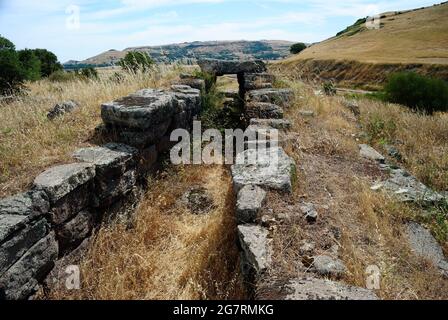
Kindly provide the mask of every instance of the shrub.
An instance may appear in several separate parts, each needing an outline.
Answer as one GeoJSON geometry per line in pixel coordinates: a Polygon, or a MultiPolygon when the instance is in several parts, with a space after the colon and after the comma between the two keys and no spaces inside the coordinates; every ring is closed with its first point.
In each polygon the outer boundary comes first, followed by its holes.
{"type": "Polygon", "coordinates": [[[136,73],[139,71],[144,72],[148,71],[154,65],[154,60],[145,52],[128,52],[125,57],[119,61],[118,65],[122,67],[125,71],[136,73]]]}
{"type": "Polygon", "coordinates": [[[197,70],[196,69],[193,73],[193,77],[197,78],[198,79],[203,79],[205,82],[206,92],[208,92],[212,91],[216,81],[215,76],[212,74],[211,74],[197,70]]]}
{"type": "Polygon", "coordinates": [[[394,103],[405,105],[413,109],[430,114],[432,114],[437,111],[448,111],[448,85],[445,81],[424,76],[411,72],[406,73],[398,73],[390,75],[388,82],[385,87],[385,91],[387,100],[394,103]]]}
{"type": "Polygon", "coordinates": [[[49,81],[54,82],[65,82],[77,80],[79,79],[79,75],[77,73],[73,72],[68,72],[60,70],[53,73],[48,77],[49,81]]]}
{"type": "Polygon", "coordinates": [[[323,83],[322,88],[324,92],[327,96],[332,96],[336,94],[337,92],[335,87],[333,83],[333,82],[328,81],[330,82],[327,82],[323,83]]]}
{"type": "Polygon", "coordinates": [[[297,43],[293,45],[292,45],[290,49],[290,52],[293,54],[297,54],[306,49],[308,47],[303,43],[297,43]]]}
{"type": "Polygon", "coordinates": [[[80,70],[79,71],[79,75],[88,79],[98,79],[98,73],[95,68],[91,67],[87,67],[89,68],[84,68],[80,70]]]}

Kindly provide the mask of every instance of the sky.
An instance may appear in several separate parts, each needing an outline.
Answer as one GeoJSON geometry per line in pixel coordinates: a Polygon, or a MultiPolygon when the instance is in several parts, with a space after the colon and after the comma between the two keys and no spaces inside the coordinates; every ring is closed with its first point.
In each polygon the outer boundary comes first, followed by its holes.
{"type": "Polygon", "coordinates": [[[380,1],[364,0],[327,1],[319,0],[121,0],[0,0],[0,34],[15,43],[18,49],[29,48],[45,48],[55,53],[61,62],[72,60],[83,60],[110,49],[122,50],[129,47],[166,44],[195,41],[220,40],[285,40],[312,43],[327,39],[362,17],[370,16],[384,12],[409,9],[432,5],[438,1],[412,0],[384,0],[380,1]]]}

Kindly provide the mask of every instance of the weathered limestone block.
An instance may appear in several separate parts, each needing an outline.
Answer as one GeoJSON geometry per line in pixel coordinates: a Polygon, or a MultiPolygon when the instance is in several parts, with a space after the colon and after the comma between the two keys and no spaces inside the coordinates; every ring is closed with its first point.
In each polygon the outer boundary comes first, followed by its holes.
{"type": "MultiPolygon", "coordinates": [[[[49,226],[47,222],[44,218],[32,222],[30,222],[3,243],[0,242],[0,275],[21,257],[37,242],[47,235],[49,230],[49,226]]],[[[2,224],[6,221],[0,220],[2,224]]]]}
{"type": "Polygon", "coordinates": [[[255,221],[265,201],[266,196],[266,192],[261,188],[257,186],[252,185],[248,185],[243,187],[238,194],[237,201],[237,207],[236,211],[237,219],[238,223],[251,223],[255,221]]]}
{"type": "Polygon", "coordinates": [[[191,76],[191,77],[182,78],[179,82],[180,85],[186,85],[192,88],[200,90],[201,92],[205,92],[206,88],[206,84],[204,80],[202,79],[197,79],[191,76]]]}
{"type": "Polygon", "coordinates": [[[269,89],[264,89],[249,91],[247,93],[246,102],[263,102],[270,103],[278,105],[282,107],[288,107],[290,102],[292,101],[294,96],[294,92],[290,89],[285,89],[267,88],[269,89]]]}
{"type": "Polygon", "coordinates": [[[262,151],[250,149],[238,154],[236,158],[236,163],[231,169],[235,191],[238,192],[246,185],[256,185],[264,188],[276,190],[283,192],[292,192],[292,187],[296,174],[296,166],[294,160],[287,155],[282,148],[277,147],[273,147],[262,151]]]}
{"type": "Polygon", "coordinates": [[[410,247],[414,253],[418,256],[431,262],[432,264],[440,269],[441,273],[448,277],[448,261],[444,255],[442,248],[437,241],[432,235],[429,230],[426,229],[417,223],[411,222],[406,225],[406,235],[408,239],[410,247]]]}
{"type": "Polygon", "coordinates": [[[201,110],[201,101],[200,90],[194,89],[188,86],[175,85],[170,88],[174,91],[175,99],[176,109],[172,126],[172,129],[176,129],[180,128],[185,129],[190,129],[192,125],[193,118],[199,114],[201,110]]]}
{"type": "Polygon", "coordinates": [[[284,115],[283,109],[275,104],[260,102],[252,102],[247,104],[246,103],[246,108],[245,112],[246,118],[251,119],[255,118],[256,119],[282,119],[284,115]]]}
{"type": "Polygon", "coordinates": [[[328,276],[337,278],[341,277],[345,274],[347,270],[343,262],[339,259],[335,259],[329,256],[325,255],[321,255],[313,257],[313,265],[315,272],[322,276],[328,276]]]}
{"type": "Polygon", "coordinates": [[[279,130],[291,129],[291,122],[287,120],[283,119],[256,119],[256,118],[250,120],[250,125],[267,128],[273,128],[279,130]]]}
{"type": "Polygon", "coordinates": [[[285,288],[288,293],[284,300],[378,300],[378,298],[374,292],[370,290],[358,287],[349,286],[339,282],[312,278],[307,278],[301,279],[292,280],[285,288]]]}
{"type": "Polygon", "coordinates": [[[50,120],[52,120],[63,115],[67,113],[73,112],[75,109],[79,108],[79,103],[75,101],[71,100],[56,104],[53,108],[53,109],[48,112],[47,117],[50,120]]]}
{"type": "Polygon", "coordinates": [[[262,73],[266,71],[266,66],[264,62],[260,60],[248,61],[237,61],[239,60],[232,61],[209,59],[204,59],[197,61],[203,72],[204,72],[218,76],[221,76],[227,74],[253,73],[262,73]]]}
{"type": "Polygon", "coordinates": [[[144,148],[150,145],[157,143],[168,131],[171,126],[172,122],[172,116],[164,122],[153,126],[145,131],[136,131],[124,128],[117,129],[117,137],[120,142],[139,148],[144,148]]]}
{"type": "Polygon", "coordinates": [[[256,277],[267,269],[272,262],[271,255],[271,249],[268,240],[268,231],[260,226],[252,225],[239,225],[238,230],[239,241],[242,251],[242,265],[243,273],[246,277],[250,277],[253,272],[256,277]]]}
{"type": "Polygon", "coordinates": [[[33,246],[13,265],[2,275],[0,277],[0,299],[19,300],[25,299],[35,293],[38,285],[46,276],[50,272],[54,265],[54,263],[58,256],[58,245],[55,239],[54,233],[51,233],[39,241],[33,246]]]}
{"type": "Polygon", "coordinates": [[[444,197],[440,194],[432,190],[422,183],[415,177],[411,175],[403,169],[391,169],[390,174],[390,178],[385,181],[372,186],[372,190],[378,190],[382,189],[394,196],[400,201],[405,202],[417,202],[429,205],[443,201],[444,197]]]}
{"type": "Polygon", "coordinates": [[[273,75],[266,73],[246,73],[244,76],[244,87],[245,91],[262,89],[271,88],[273,87],[273,82],[275,81],[275,77],[273,75]]]}
{"type": "Polygon", "coordinates": [[[364,144],[360,144],[362,145],[359,145],[360,151],[360,155],[364,158],[375,161],[380,163],[384,163],[386,158],[377,151],[368,145],[364,144]]]}
{"type": "Polygon", "coordinates": [[[87,183],[93,179],[95,175],[95,168],[92,164],[84,163],[72,163],[74,164],[63,165],[54,167],[47,170],[34,179],[34,187],[38,190],[42,190],[46,192],[52,204],[53,204],[77,188],[87,183]]]}
{"type": "MultiPolygon", "coordinates": [[[[41,191],[30,191],[25,193],[19,194],[11,197],[5,198],[0,200],[0,215],[6,214],[24,216],[29,218],[33,218],[47,213],[49,209],[50,204],[49,203],[48,197],[45,192],[41,191]]],[[[3,236],[1,236],[2,232],[0,230],[0,243],[3,236]]],[[[0,226],[1,229],[1,223],[0,226]]]]}
{"type": "Polygon", "coordinates": [[[80,212],[71,220],[67,222],[63,225],[57,229],[56,234],[59,244],[61,250],[66,249],[64,248],[74,247],[80,243],[89,236],[93,228],[94,222],[94,213],[86,210],[80,212]]]}
{"type": "Polygon", "coordinates": [[[75,159],[95,165],[96,170],[95,181],[95,206],[107,206],[118,197],[125,195],[133,188],[136,183],[137,177],[136,172],[137,156],[138,152],[136,148],[121,144],[112,143],[99,147],[86,148],[76,151],[73,155],[75,159]]]}
{"type": "Polygon", "coordinates": [[[117,126],[121,126],[138,131],[145,131],[153,127],[165,122],[173,116],[175,109],[175,98],[173,94],[162,90],[144,89],[135,93],[112,102],[106,103],[101,106],[101,115],[104,122],[108,125],[117,126]]]}

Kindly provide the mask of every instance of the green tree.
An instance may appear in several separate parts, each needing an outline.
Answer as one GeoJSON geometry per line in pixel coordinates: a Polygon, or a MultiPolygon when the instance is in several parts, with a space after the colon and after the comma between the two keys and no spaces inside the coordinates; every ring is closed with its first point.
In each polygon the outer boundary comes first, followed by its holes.
{"type": "Polygon", "coordinates": [[[40,79],[41,77],[41,63],[34,53],[33,50],[27,49],[19,51],[18,52],[18,57],[23,69],[24,75],[26,80],[35,81],[40,79]]]}
{"type": "Polygon", "coordinates": [[[293,54],[297,54],[306,49],[307,48],[306,44],[302,43],[297,43],[293,45],[292,45],[290,49],[290,52],[293,54]]]}
{"type": "Polygon", "coordinates": [[[406,72],[402,73],[396,73],[391,75],[385,87],[386,97],[391,102],[405,105],[413,109],[431,114],[437,111],[448,111],[448,83],[442,80],[424,76],[418,74],[413,72],[406,72]]]}
{"type": "Polygon", "coordinates": [[[33,51],[36,56],[40,61],[41,65],[41,76],[43,77],[47,77],[53,73],[54,72],[58,71],[63,70],[63,66],[59,63],[57,58],[55,54],[45,49],[34,49],[33,51]]]}
{"type": "Polygon", "coordinates": [[[17,52],[15,51],[15,47],[13,43],[7,39],[0,36],[0,94],[7,94],[12,93],[21,87],[25,77],[17,52]]]}
{"type": "Polygon", "coordinates": [[[147,71],[151,68],[154,63],[153,59],[145,52],[128,52],[124,58],[119,61],[118,65],[121,66],[124,70],[136,73],[138,71],[146,72],[147,71]]]}

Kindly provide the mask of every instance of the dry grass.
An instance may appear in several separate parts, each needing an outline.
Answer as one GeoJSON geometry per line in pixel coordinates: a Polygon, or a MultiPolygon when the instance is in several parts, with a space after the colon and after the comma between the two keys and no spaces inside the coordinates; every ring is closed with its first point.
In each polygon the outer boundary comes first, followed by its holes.
{"type": "Polygon", "coordinates": [[[238,251],[235,245],[236,226],[233,215],[234,199],[229,175],[225,167],[219,166],[209,167],[190,166],[186,167],[171,168],[165,177],[150,184],[150,190],[137,209],[133,229],[126,229],[125,225],[117,224],[101,229],[96,235],[88,253],[82,264],[82,290],[75,292],[53,292],[49,298],[56,299],[236,299],[243,299],[245,295],[240,279],[238,251]],[[203,186],[213,196],[215,208],[206,215],[192,215],[181,200],[182,195],[194,185],[203,186]]]}
{"type": "Polygon", "coordinates": [[[280,63],[288,64],[292,62],[306,59],[329,60],[354,60],[369,63],[399,63],[412,64],[416,63],[431,64],[448,64],[448,18],[448,4],[405,13],[399,15],[387,14],[386,18],[380,19],[383,26],[380,30],[369,30],[365,27],[363,31],[350,36],[335,37],[315,45],[280,63]]]}
{"type": "Polygon", "coordinates": [[[113,100],[143,88],[167,86],[172,79],[180,72],[177,68],[160,67],[160,69],[150,74],[139,74],[135,75],[123,74],[123,80],[119,83],[109,79],[109,74],[104,74],[99,81],[75,81],[60,83],[54,83],[44,80],[28,84],[29,94],[9,104],[0,104],[0,198],[24,190],[32,181],[36,175],[49,166],[70,161],[71,153],[78,148],[89,144],[94,135],[94,129],[101,123],[100,110],[101,103],[113,100]],[[46,116],[48,112],[55,104],[70,99],[77,100],[82,107],[72,113],[54,121],[49,121],[46,116]]]}
{"type": "Polygon", "coordinates": [[[391,144],[398,148],[403,157],[402,163],[407,169],[418,177],[424,183],[440,191],[448,191],[448,114],[444,113],[440,113],[430,116],[420,114],[410,111],[407,107],[368,100],[360,100],[361,116],[361,121],[368,135],[369,142],[379,149],[385,151],[384,145],[391,144]]]}
{"type": "MultiPolygon", "coordinates": [[[[384,178],[384,173],[374,164],[360,158],[357,145],[363,141],[358,119],[344,106],[340,97],[317,97],[309,87],[301,83],[281,80],[285,84],[295,88],[297,100],[287,111],[285,117],[293,121],[292,138],[286,148],[288,153],[294,157],[299,167],[297,188],[291,198],[271,196],[269,205],[273,212],[289,217],[271,228],[275,255],[273,268],[268,275],[271,279],[287,280],[308,273],[308,268],[300,263],[303,258],[299,253],[304,240],[316,243],[315,254],[335,254],[335,246],[339,247],[339,255],[350,271],[342,280],[347,283],[364,287],[366,279],[366,268],[370,265],[378,265],[381,271],[381,289],[376,292],[383,299],[448,299],[448,283],[433,266],[412,254],[404,236],[404,222],[413,219],[426,222],[420,208],[399,203],[386,195],[372,191],[369,187],[374,181],[384,178]],[[297,204],[303,201],[314,203],[319,213],[317,224],[309,225],[297,213],[297,204]],[[313,110],[317,115],[313,118],[304,118],[297,113],[299,109],[313,110]]],[[[443,122],[444,116],[426,117],[414,115],[396,106],[380,106],[370,100],[360,100],[362,119],[371,117],[370,112],[378,112],[386,118],[391,117],[397,121],[397,131],[405,146],[415,145],[415,153],[441,168],[444,164],[441,160],[427,154],[432,150],[446,150],[446,141],[441,141],[441,137],[446,136],[446,126],[443,122]]],[[[448,249],[448,239],[446,235],[438,237],[444,247],[448,249]]],[[[438,227],[433,220],[426,225],[435,231],[438,227]]],[[[410,165],[412,171],[419,173],[410,165]]],[[[442,180],[435,178],[434,183],[442,180]]],[[[443,174],[444,170],[438,169],[443,174]]]]}

